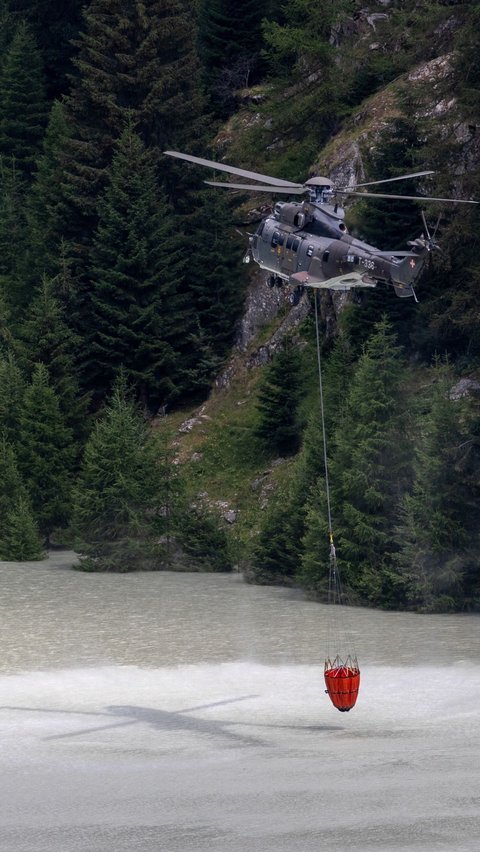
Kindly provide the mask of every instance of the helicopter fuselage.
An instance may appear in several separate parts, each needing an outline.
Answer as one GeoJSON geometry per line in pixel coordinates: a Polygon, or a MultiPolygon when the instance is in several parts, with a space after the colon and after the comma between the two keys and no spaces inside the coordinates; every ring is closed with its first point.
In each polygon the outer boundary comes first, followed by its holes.
{"type": "Polygon", "coordinates": [[[276,204],[273,213],[261,222],[256,232],[250,239],[249,253],[260,267],[270,273],[272,282],[279,283],[283,281],[322,289],[347,290],[353,287],[374,287],[380,281],[394,286],[396,294],[402,297],[415,296],[413,286],[423,269],[428,252],[427,242],[421,238],[413,242],[408,252],[382,252],[370,245],[349,235],[343,219],[343,210],[328,204],[283,202],[276,204]]]}

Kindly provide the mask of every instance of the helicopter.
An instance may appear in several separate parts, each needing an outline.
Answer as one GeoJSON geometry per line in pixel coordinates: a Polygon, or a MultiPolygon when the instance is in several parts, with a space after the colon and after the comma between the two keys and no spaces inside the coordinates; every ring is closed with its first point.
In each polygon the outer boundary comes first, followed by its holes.
{"type": "Polygon", "coordinates": [[[345,212],[338,199],[351,196],[414,200],[425,202],[462,203],[475,204],[480,203],[472,200],[384,194],[367,190],[372,186],[432,175],[434,171],[423,171],[346,187],[336,187],[330,179],[319,176],[309,178],[304,184],[300,184],[175,151],[164,151],[165,155],[246,179],[257,183],[234,183],[205,180],[206,184],[215,187],[290,196],[307,196],[301,201],[279,201],[260,223],[255,233],[249,236],[249,245],[243,262],[255,261],[261,269],[269,272],[269,286],[280,286],[287,281],[299,293],[306,287],[323,290],[346,291],[356,288],[374,288],[381,282],[393,287],[397,297],[417,299],[415,286],[423,271],[431,252],[438,247],[435,238],[440,218],[431,234],[423,210],[421,212],[425,233],[408,243],[409,249],[405,251],[382,251],[350,235],[344,222],[345,212]]]}

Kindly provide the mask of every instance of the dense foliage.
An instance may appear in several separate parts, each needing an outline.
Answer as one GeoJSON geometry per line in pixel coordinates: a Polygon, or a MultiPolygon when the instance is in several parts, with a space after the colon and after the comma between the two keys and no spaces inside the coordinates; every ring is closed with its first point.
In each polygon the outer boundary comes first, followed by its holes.
{"type": "MultiPolygon", "coordinates": [[[[224,158],[292,180],[303,180],[314,162],[329,161],[338,134],[355,144],[368,181],[426,169],[436,170],[423,189],[434,196],[480,197],[480,79],[478,69],[480,4],[415,0],[364,3],[359,0],[233,3],[229,0],[89,0],[0,0],[0,558],[39,558],[45,545],[78,537],[91,569],[122,570],[178,564],[225,570],[231,567],[230,538],[196,472],[182,471],[164,441],[155,440],[150,419],[203,402],[230,351],[247,284],[229,200],[204,187],[196,172],[162,155],[166,148],[207,155],[215,140],[229,149],[224,158]],[[423,63],[438,59],[441,70],[432,85],[423,63]]],[[[479,605],[479,411],[476,393],[480,364],[480,317],[478,307],[480,209],[433,209],[429,221],[442,214],[439,231],[442,253],[435,253],[417,305],[380,288],[350,300],[322,351],[332,504],[339,561],[355,600],[381,606],[445,610],[479,605]],[[470,381],[466,392],[451,392],[462,376],[470,381]]],[[[240,448],[250,452],[245,471],[280,460],[284,473],[255,518],[250,539],[235,546],[239,561],[250,560],[250,575],[259,582],[297,583],[322,597],[328,569],[326,499],[312,329],[306,324],[302,346],[284,345],[245,401],[252,413],[240,437],[222,436],[238,472],[240,448]]],[[[349,211],[351,231],[375,245],[402,248],[423,229],[416,204],[389,199],[358,203],[349,211]]],[[[402,192],[416,195],[419,185],[405,181],[402,192]]]]}

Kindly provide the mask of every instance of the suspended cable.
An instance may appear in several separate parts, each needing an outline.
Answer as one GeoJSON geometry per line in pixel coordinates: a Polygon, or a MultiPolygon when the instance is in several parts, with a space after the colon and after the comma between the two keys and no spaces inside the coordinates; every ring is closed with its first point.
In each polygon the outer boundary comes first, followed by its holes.
{"type": "Polygon", "coordinates": [[[338,641],[340,622],[338,614],[333,608],[345,603],[337,560],[333,532],[325,416],[319,328],[318,301],[318,290],[315,289],[314,298],[317,358],[321,423],[322,429],[325,486],[330,553],[329,560],[328,603],[333,626],[329,630],[327,653],[324,672],[326,691],[335,707],[343,712],[348,711],[356,704],[360,681],[360,671],[352,639],[344,631],[343,644],[344,653],[340,655],[340,645],[338,641]],[[337,638],[335,648],[329,646],[334,630],[337,638]]]}

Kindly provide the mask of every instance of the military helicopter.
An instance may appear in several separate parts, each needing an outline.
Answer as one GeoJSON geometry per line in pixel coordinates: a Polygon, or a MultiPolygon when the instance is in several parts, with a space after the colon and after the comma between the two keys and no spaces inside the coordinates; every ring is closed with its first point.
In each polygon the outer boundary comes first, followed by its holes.
{"type": "Polygon", "coordinates": [[[312,177],[302,184],[280,179],[175,151],[164,151],[166,155],[258,182],[257,184],[204,181],[208,185],[222,188],[287,195],[308,196],[302,201],[283,201],[276,203],[271,214],[262,220],[255,234],[249,236],[250,245],[244,257],[245,262],[252,260],[269,273],[269,284],[273,286],[288,282],[300,291],[306,286],[313,288],[344,291],[354,288],[371,288],[382,282],[392,286],[397,296],[417,299],[414,286],[420,277],[431,251],[437,247],[435,240],[439,219],[433,233],[429,230],[423,210],[422,216],[425,232],[409,243],[409,251],[382,251],[349,235],[344,220],[345,213],[339,202],[342,197],[351,196],[415,200],[426,202],[464,203],[475,204],[480,203],[472,200],[384,194],[364,190],[371,186],[431,175],[434,171],[424,171],[347,187],[337,187],[326,177],[312,177]]]}

